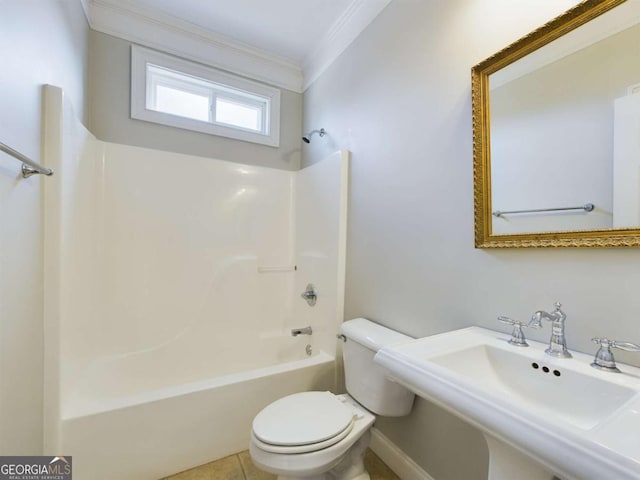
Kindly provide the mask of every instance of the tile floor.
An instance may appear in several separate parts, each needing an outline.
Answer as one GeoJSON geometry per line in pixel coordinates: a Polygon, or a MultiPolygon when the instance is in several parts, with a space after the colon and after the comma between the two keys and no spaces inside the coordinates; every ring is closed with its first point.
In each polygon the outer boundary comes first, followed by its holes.
{"type": "MultiPolygon", "coordinates": [[[[258,469],[253,465],[248,451],[244,451],[240,453],[168,477],[162,480],[275,480],[276,476],[264,472],[258,469]]],[[[400,480],[399,477],[370,450],[367,450],[365,457],[365,464],[370,474],[372,480],[400,480]]]]}

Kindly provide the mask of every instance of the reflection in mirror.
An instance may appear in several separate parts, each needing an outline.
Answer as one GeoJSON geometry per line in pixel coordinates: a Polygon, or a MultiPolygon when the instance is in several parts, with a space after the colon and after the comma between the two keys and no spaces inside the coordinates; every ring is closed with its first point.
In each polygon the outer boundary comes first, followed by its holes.
{"type": "MultiPolygon", "coordinates": [[[[639,227],[638,208],[640,200],[638,173],[640,155],[629,148],[614,152],[614,136],[624,143],[623,133],[629,105],[640,107],[640,93],[632,93],[640,82],[640,25],[635,25],[531,72],[504,83],[490,79],[491,117],[492,204],[494,210],[512,210],[560,208],[592,203],[597,207],[591,212],[577,210],[493,216],[493,234],[570,230],[589,230],[616,227],[639,227]],[[626,194],[614,212],[614,170],[626,169],[630,175],[617,179],[629,185],[617,187],[626,194]],[[632,205],[635,212],[628,212],[632,205]]],[[[555,48],[555,42],[543,48],[555,48]]]]}
{"type": "MultiPolygon", "coordinates": [[[[474,152],[486,155],[486,185],[475,185],[483,190],[483,219],[476,218],[476,231],[480,220],[492,238],[526,235],[529,240],[552,238],[548,244],[533,242],[533,246],[561,246],[552,242],[570,231],[574,239],[584,232],[612,229],[640,229],[640,0],[629,0],[526,55],[518,55],[517,49],[526,47],[526,38],[507,48],[518,59],[492,71],[482,63],[474,68],[482,67],[487,74],[485,122],[486,152],[474,152]]],[[[478,108],[474,103],[474,129],[478,128],[478,108]]],[[[584,4],[600,5],[613,2],[591,1],[584,4]]],[[[570,11],[563,16],[567,22],[573,18],[570,11]]]]}

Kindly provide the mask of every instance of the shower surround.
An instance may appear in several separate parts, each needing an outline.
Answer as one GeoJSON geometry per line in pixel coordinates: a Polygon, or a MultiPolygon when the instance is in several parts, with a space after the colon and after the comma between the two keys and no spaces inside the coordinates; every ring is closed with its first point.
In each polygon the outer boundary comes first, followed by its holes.
{"type": "Polygon", "coordinates": [[[45,86],[45,160],[57,173],[45,186],[45,453],[74,455],[74,472],[80,479],[155,479],[246,449],[253,415],[272,401],[289,393],[313,389],[331,389],[335,384],[336,331],[342,319],[345,263],[348,152],[339,152],[305,170],[291,172],[97,141],[78,121],[59,88],[45,86]],[[318,290],[318,303],[311,308],[300,296],[309,282],[318,290]],[[313,326],[313,335],[290,336],[291,328],[313,326]]]}

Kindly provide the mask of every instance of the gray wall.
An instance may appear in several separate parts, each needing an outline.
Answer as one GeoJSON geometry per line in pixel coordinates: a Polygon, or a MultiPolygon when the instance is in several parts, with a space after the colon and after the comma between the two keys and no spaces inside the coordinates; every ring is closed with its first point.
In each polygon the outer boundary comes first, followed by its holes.
{"type": "MultiPolygon", "coordinates": [[[[42,181],[55,181],[55,177],[44,179],[37,176],[23,181],[19,176],[21,163],[4,154],[0,154],[0,455],[40,455],[42,448],[43,329],[42,236],[42,181]]],[[[36,160],[40,160],[41,116],[41,86],[48,83],[63,87],[82,118],[86,111],[84,103],[87,73],[88,26],[78,0],[0,0],[0,36],[2,55],[0,109],[0,140],[36,160]]]]}
{"type": "MultiPolygon", "coordinates": [[[[536,309],[550,309],[557,299],[565,305],[569,348],[585,352],[596,351],[589,339],[595,335],[640,342],[640,295],[640,249],[523,249],[499,251],[474,249],[473,230],[472,137],[470,67],[572,5],[570,1],[546,0],[449,0],[395,0],[305,93],[304,128],[326,128],[330,137],[309,144],[303,164],[315,162],[338,147],[352,150],[347,262],[346,318],[364,316],[417,337],[473,325],[501,330],[495,319],[501,314],[526,320],[536,309]]],[[[377,426],[437,480],[470,480],[487,478],[487,449],[479,433],[427,402],[419,401],[412,415],[403,419],[378,419],[377,426]]],[[[547,326],[529,335],[536,340],[548,341],[551,329],[547,326]]],[[[640,365],[640,355],[619,353],[619,360],[640,365]]]]}
{"type": "Polygon", "coordinates": [[[92,30],[90,34],[90,91],[91,113],[89,128],[99,140],[182,153],[289,170],[297,170],[300,166],[301,149],[302,95],[286,90],[282,90],[281,99],[281,108],[280,147],[276,148],[217,136],[183,130],[130,118],[130,42],[92,30]]]}

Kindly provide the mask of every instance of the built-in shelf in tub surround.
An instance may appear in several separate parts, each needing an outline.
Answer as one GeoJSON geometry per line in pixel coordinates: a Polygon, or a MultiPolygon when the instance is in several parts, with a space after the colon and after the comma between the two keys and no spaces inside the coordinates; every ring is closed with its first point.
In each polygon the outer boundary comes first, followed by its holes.
{"type": "Polygon", "coordinates": [[[293,272],[297,269],[294,265],[286,265],[282,266],[258,266],[257,269],[258,273],[278,273],[293,272]]]}

